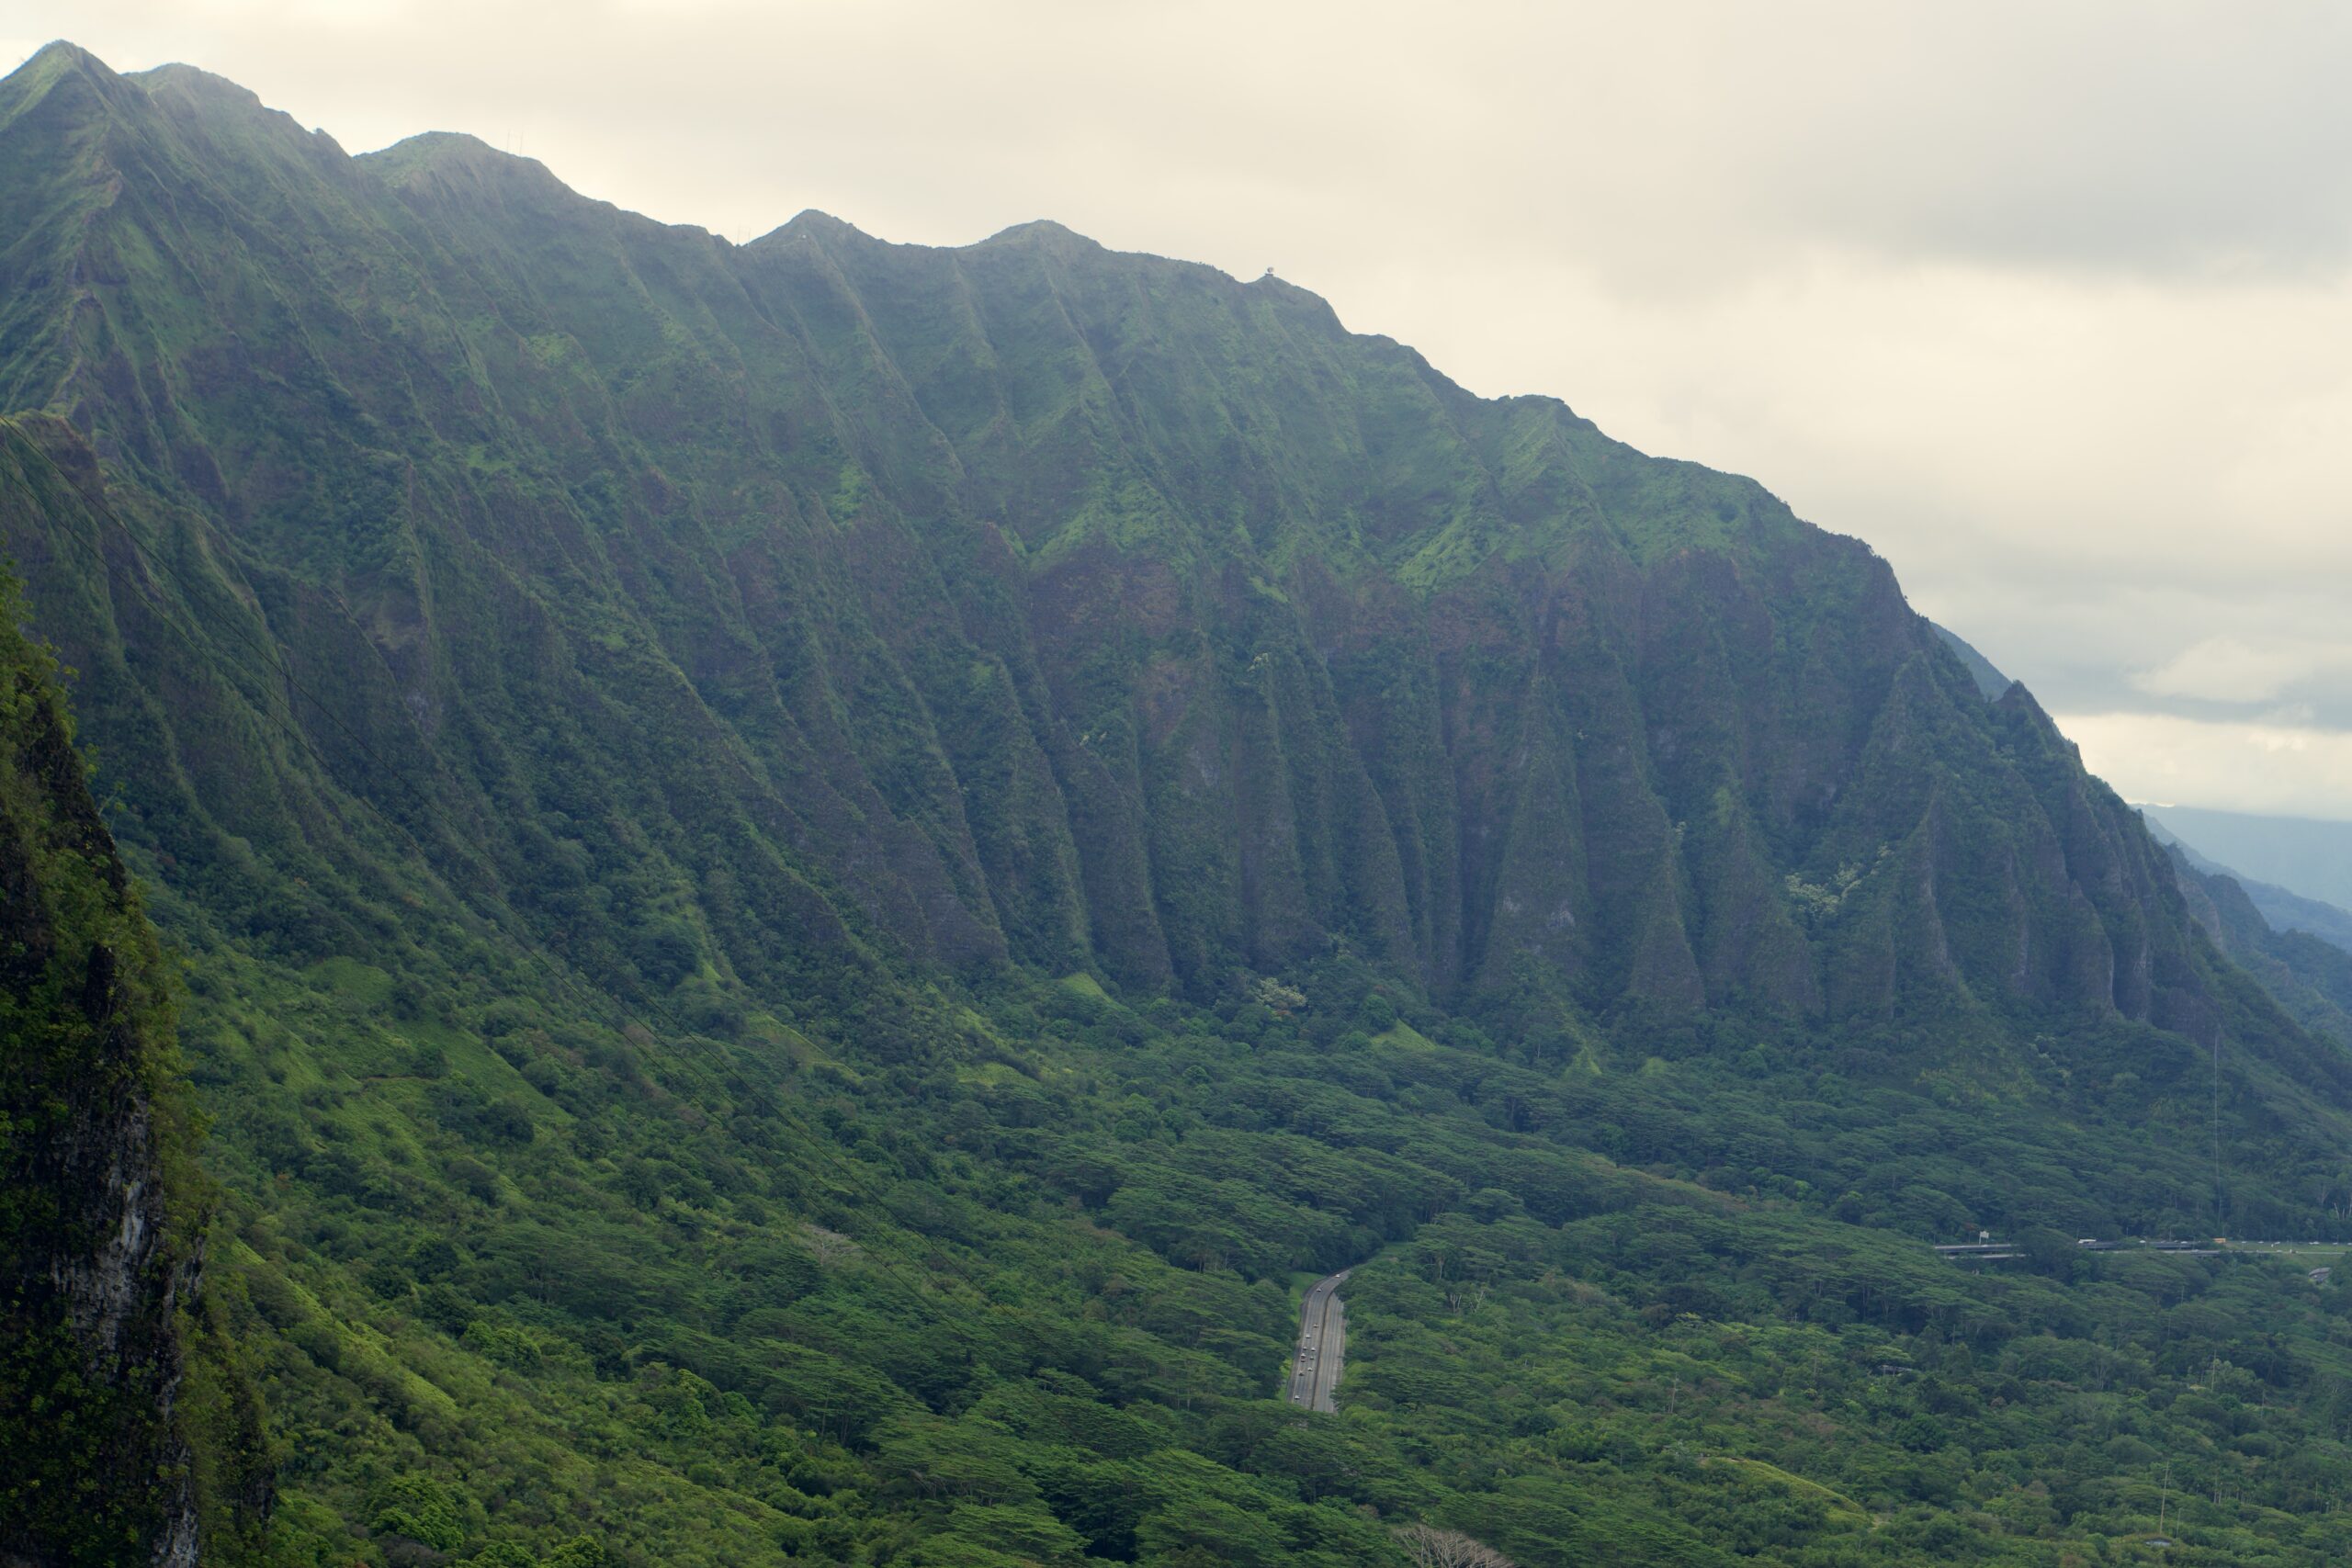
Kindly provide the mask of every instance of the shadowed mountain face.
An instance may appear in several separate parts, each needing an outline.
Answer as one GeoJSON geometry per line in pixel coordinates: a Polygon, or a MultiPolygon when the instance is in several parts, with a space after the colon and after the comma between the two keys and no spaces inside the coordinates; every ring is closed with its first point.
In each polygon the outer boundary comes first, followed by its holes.
{"type": "Polygon", "coordinates": [[[94,801],[48,658],[17,629],[17,585],[0,570],[0,1562],[34,1565],[136,1561],[183,1568],[210,1550],[243,1546],[268,1501],[269,1484],[252,1396],[200,1292],[205,1195],[189,1162],[188,1113],[173,1049],[173,999],[163,955],[94,801]]]}
{"type": "Polygon", "coordinates": [[[178,66],[128,79],[61,45],[0,86],[0,406],[55,412],[12,429],[8,459],[77,506],[7,519],[51,635],[136,725],[131,820],[217,908],[288,944],[322,944],[370,897],[336,840],[392,832],[477,908],[511,909],[584,969],[627,988],[667,992],[704,967],[772,986],[898,951],[953,964],[1013,961],[1208,993],[1236,968],[1274,969],[1345,943],[1440,999],[1885,1019],[1914,999],[2103,1011],[2197,1033],[2212,1017],[2212,980],[2166,865],[2020,688],[1993,703],[1865,546],[1808,527],[1754,483],[1631,451],[1548,399],[1476,400],[1393,342],[1352,334],[1311,294],[1101,247],[1045,223],[954,252],[888,245],[812,213],[747,248],[618,212],[468,138],[429,135],[356,161],[220,80],[178,66]],[[296,783],[246,773],[222,737],[291,728],[324,766],[296,783]],[[264,892],[313,859],[309,908],[264,892]]]}

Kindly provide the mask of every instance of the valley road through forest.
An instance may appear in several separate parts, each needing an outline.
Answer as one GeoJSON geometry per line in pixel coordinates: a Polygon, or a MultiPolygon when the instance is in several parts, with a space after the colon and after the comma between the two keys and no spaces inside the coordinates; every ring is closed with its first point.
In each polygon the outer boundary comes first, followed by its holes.
{"type": "Polygon", "coordinates": [[[1307,1292],[1302,1309],[1300,1335],[1289,1390],[1290,1402],[1315,1411],[1335,1412],[1334,1393],[1342,1371],[1345,1345],[1344,1308],[1336,1292],[1352,1269],[1345,1269],[1317,1281],[1307,1292]]]}

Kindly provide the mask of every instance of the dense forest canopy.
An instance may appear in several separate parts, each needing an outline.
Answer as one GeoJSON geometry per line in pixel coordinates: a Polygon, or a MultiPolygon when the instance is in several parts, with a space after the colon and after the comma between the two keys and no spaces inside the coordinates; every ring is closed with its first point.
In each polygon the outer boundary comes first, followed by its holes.
{"type": "MultiPolygon", "coordinates": [[[[619,212],[465,136],[425,136],[356,160],[224,81],[182,66],[128,76],[58,44],[0,84],[0,540],[26,583],[20,618],[63,662],[119,860],[181,964],[149,964],[209,1137],[182,1207],[209,1226],[184,1469],[215,1560],[300,1563],[1363,1563],[1460,1534],[1524,1564],[2138,1562],[2161,1522],[2174,1562],[2323,1563],[2352,1546],[2335,1504],[2352,1436],[2352,1310],[2314,1254],[2213,1250],[2211,1237],[2352,1240],[2352,1074],[2342,954],[2269,931],[2242,894],[2160,849],[2020,687],[1988,681],[1905,603],[1886,564],[1740,479],[1632,451],[1551,399],[1480,400],[1289,284],[1106,250],[1047,223],[955,251],[889,245],[812,213],[747,246],[619,212]],[[1336,1416],[1282,1401],[1299,1290],[1348,1265],[1349,1365],[1336,1416]],[[1972,1267],[1931,1251],[1984,1229],[2012,1255],[1972,1267]],[[2197,1252],[2077,1246],[2132,1236],[2204,1239],[2197,1252]]],[[[93,1537],[54,1561],[120,1561],[93,1537]]],[[[9,1404],[13,1438],[57,1416],[9,1404]]]]}

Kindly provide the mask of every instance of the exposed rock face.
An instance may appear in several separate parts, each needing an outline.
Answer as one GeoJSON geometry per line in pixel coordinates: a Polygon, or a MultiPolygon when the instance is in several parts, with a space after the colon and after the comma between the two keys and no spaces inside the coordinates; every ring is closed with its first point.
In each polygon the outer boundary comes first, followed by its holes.
{"type": "Polygon", "coordinates": [[[0,1481],[0,1562],[29,1564],[138,1561],[192,1565],[198,1556],[199,1517],[193,1453],[176,1406],[186,1368],[181,1318],[200,1277],[195,1196],[173,1160],[187,1158],[170,1074],[171,1014],[155,944],[91,796],[46,660],[17,633],[15,585],[0,578],[0,1450],[10,1457],[0,1481]]]}

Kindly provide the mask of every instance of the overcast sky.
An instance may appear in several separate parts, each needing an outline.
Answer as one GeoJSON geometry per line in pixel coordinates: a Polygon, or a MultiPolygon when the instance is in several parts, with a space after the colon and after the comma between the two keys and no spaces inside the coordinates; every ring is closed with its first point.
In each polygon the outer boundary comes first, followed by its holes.
{"type": "Polygon", "coordinates": [[[804,5],[777,0],[80,0],[73,6],[0,0],[0,63],[13,64],[61,29],[121,70],[181,59],[230,76],[357,152],[427,129],[464,130],[540,160],[585,193],[746,240],[813,206],[891,240],[956,245],[1045,216],[1113,244],[1281,276],[1329,297],[1351,328],[1399,337],[1479,393],[1549,392],[1641,447],[1754,475],[1815,523],[1865,538],[1894,562],[1913,600],[2032,688],[2129,797],[2352,819],[2352,6],[2262,0],[1901,4],[1156,4],[1107,0],[804,5]]]}

